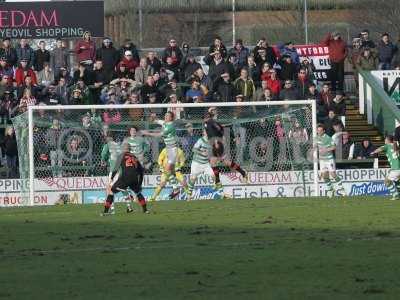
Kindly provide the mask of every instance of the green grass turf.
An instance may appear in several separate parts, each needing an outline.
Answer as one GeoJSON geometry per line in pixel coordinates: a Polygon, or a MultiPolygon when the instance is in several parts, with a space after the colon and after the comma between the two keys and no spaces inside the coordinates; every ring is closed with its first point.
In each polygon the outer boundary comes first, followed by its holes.
{"type": "Polygon", "coordinates": [[[251,299],[400,299],[400,203],[382,198],[322,199],[317,200],[293,199],[237,200],[180,202],[170,201],[155,204],[153,214],[147,215],[140,213],[127,215],[123,204],[117,206],[117,215],[100,218],[100,205],[0,209],[0,299],[251,299]]]}

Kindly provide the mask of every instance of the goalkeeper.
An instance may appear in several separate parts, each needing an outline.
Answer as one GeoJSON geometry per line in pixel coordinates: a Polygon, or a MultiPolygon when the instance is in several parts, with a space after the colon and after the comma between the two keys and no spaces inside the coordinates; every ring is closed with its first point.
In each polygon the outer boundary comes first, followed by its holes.
{"type": "Polygon", "coordinates": [[[154,192],[149,201],[155,201],[158,196],[167,183],[169,182],[173,184],[173,190],[169,196],[170,199],[174,199],[179,193],[179,189],[176,185],[176,182],[179,182],[185,190],[188,196],[188,191],[186,181],[181,169],[185,164],[185,156],[183,151],[181,148],[177,148],[177,152],[174,173],[165,170],[168,165],[168,151],[166,146],[160,153],[158,159],[158,164],[160,169],[161,175],[161,180],[159,184],[156,188],[154,192]]]}
{"type": "Polygon", "coordinates": [[[391,200],[399,200],[399,193],[400,165],[399,152],[397,148],[394,143],[394,137],[390,135],[385,138],[385,145],[380,147],[374,151],[370,155],[372,156],[381,152],[385,153],[387,158],[390,165],[390,169],[386,179],[385,180],[385,184],[389,191],[392,196],[391,200]]]}

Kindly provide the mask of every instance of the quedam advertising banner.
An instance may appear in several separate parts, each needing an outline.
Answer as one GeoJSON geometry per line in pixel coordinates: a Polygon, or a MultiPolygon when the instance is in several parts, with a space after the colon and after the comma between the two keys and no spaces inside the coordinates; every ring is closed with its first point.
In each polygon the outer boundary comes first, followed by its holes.
{"type": "Polygon", "coordinates": [[[68,38],[81,37],[85,31],[90,31],[93,36],[100,37],[104,36],[104,5],[103,1],[62,1],[58,2],[11,2],[1,3],[0,8],[0,38],[13,38],[20,39],[22,38],[35,39],[68,38]]]}

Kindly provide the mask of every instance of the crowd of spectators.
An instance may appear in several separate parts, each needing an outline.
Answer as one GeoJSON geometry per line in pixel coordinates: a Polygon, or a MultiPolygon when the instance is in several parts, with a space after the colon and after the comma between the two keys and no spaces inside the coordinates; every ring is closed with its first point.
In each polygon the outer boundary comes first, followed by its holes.
{"type": "MultiPolygon", "coordinates": [[[[142,54],[130,40],[126,40],[119,48],[115,46],[110,38],[104,38],[99,48],[92,38],[90,32],[85,32],[82,38],[75,43],[76,64],[70,65],[69,53],[63,40],[57,39],[55,49],[47,50],[45,41],[40,41],[35,51],[26,39],[20,39],[15,48],[10,38],[4,38],[0,50],[0,123],[10,127],[12,118],[26,111],[29,105],[127,104],[134,103],[189,103],[312,99],[317,102],[318,112],[318,121],[325,124],[328,134],[333,135],[335,124],[341,121],[346,112],[344,89],[344,65],[346,58],[353,67],[356,74],[358,68],[366,70],[400,68],[400,58],[398,47],[390,41],[390,36],[386,33],[382,34],[380,41],[376,43],[370,39],[368,30],[364,30],[353,41],[352,45],[347,45],[338,32],[328,34],[321,43],[329,48],[331,68],[329,75],[330,82],[318,82],[314,76],[315,68],[312,61],[306,58],[301,59],[293,43],[289,41],[272,46],[265,38],[261,38],[255,47],[247,47],[242,40],[238,39],[230,50],[218,36],[212,42],[202,64],[197,60],[190,46],[184,42],[180,47],[175,39],[170,39],[162,53],[151,51],[142,54]]],[[[0,141],[9,171],[8,177],[15,177],[16,153],[15,135],[11,127],[0,134],[0,141]]],[[[160,111],[144,110],[133,110],[128,113],[132,119],[143,119],[152,118],[160,111]]],[[[111,111],[99,116],[106,125],[120,120],[117,113],[111,111]]],[[[288,135],[302,139],[301,130],[294,128],[288,135]]],[[[184,112],[174,111],[179,118],[184,112]]]]}

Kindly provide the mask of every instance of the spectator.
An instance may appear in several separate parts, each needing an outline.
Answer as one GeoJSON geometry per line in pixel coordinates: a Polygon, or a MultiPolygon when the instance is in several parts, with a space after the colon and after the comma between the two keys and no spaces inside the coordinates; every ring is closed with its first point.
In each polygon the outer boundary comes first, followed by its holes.
{"type": "Polygon", "coordinates": [[[274,97],[275,98],[279,98],[279,97],[281,90],[281,83],[279,79],[277,77],[277,73],[275,69],[271,69],[270,72],[270,77],[267,81],[267,88],[270,89],[274,97]]]}
{"type": "MultiPolygon", "coordinates": [[[[103,120],[106,125],[119,124],[121,121],[122,117],[120,112],[116,109],[111,107],[112,108],[107,109],[103,114],[103,120]]],[[[113,101],[106,103],[110,105],[115,104],[113,101]]]]}
{"type": "Polygon", "coordinates": [[[126,55],[126,52],[129,50],[132,56],[132,60],[134,60],[138,66],[140,58],[139,53],[135,44],[129,39],[125,39],[123,46],[120,48],[119,53],[120,57],[120,61],[122,61],[126,55]]]}
{"type": "Polygon", "coordinates": [[[52,121],[51,127],[47,129],[45,141],[46,141],[47,150],[50,156],[52,176],[55,177],[62,177],[63,150],[59,148],[59,140],[62,134],[61,121],[55,117],[52,121]]]}
{"type": "Polygon", "coordinates": [[[248,71],[246,68],[242,68],[240,72],[240,77],[235,80],[234,83],[235,91],[237,95],[239,94],[243,95],[244,102],[245,101],[250,101],[250,99],[252,99],[255,92],[255,86],[253,81],[250,77],[249,79],[248,71]]]}
{"type": "Polygon", "coordinates": [[[97,60],[94,67],[93,78],[94,81],[93,86],[90,86],[92,95],[94,102],[94,104],[98,104],[100,101],[100,97],[101,89],[106,85],[109,83],[108,78],[109,77],[106,70],[103,67],[103,62],[99,60],[97,60]]]}
{"type": "Polygon", "coordinates": [[[229,73],[225,73],[221,75],[220,79],[216,82],[214,86],[215,90],[215,94],[214,101],[221,102],[233,102],[233,101],[235,94],[235,88],[231,82],[229,73]]]}
{"type": "Polygon", "coordinates": [[[95,43],[91,38],[91,34],[88,30],[83,33],[83,38],[77,42],[75,48],[75,52],[77,56],[77,59],[79,63],[83,62],[89,64],[89,65],[93,64],[96,58],[96,47],[95,43]]]}
{"type": "Polygon", "coordinates": [[[175,39],[170,39],[169,44],[164,50],[163,52],[162,59],[164,63],[168,64],[168,57],[170,61],[170,63],[169,64],[176,68],[180,65],[183,55],[175,39]]]}
{"type": "Polygon", "coordinates": [[[299,99],[299,95],[298,91],[293,85],[292,81],[288,80],[286,80],[283,88],[280,92],[279,97],[280,100],[297,100],[299,99]]]}
{"type": "Polygon", "coordinates": [[[197,79],[193,79],[191,84],[191,88],[186,92],[185,98],[185,102],[188,103],[195,103],[204,102],[204,95],[201,89],[200,88],[200,83],[197,79]]]}
{"type": "Polygon", "coordinates": [[[328,106],[328,110],[332,110],[334,111],[336,116],[340,117],[344,117],[346,114],[346,106],[344,98],[343,92],[339,91],[337,91],[335,96],[330,104],[330,106],[328,106]]]}
{"type": "Polygon", "coordinates": [[[66,81],[66,79],[62,77],[60,77],[60,78],[57,85],[55,89],[55,93],[60,100],[60,104],[65,105],[69,104],[68,103],[68,89],[66,81]]]}
{"type": "Polygon", "coordinates": [[[249,78],[253,80],[255,86],[258,87],[261,85],[260,80],[260,70],[258,66],[256,64],[253,56],[249,56],[247,59],[247,63],[246,67],[249,75],[249,78]]]}
{"type": "Polygon", "coordinates": [[[12,85],[10,84],[8,75],[2,75],[0,78],[0,99],[4,95],[6,91],[12,91],[12,85]]]}
{"type": "Polygon", "coordinates": [[[376,47],[375,43],[371,40],[370,41],[369,34],[369,30],[365,29],[360,34],[361,42],[361,46],[362,48],[366,48],[367,47],[371,49],[376,47]]]}
{"type": "Polygon", "coordinates": [[[69,65],[68,60],[69,56],[68,51],[64,46],[63,42],[61,38],[57,38],[56,42],[56,46],[50,53],[50,64],[51,68],[53,71],[56,79],[58,80],[58,79],[61,75],[61,69],[63,68],[68,71],[69,65]]]}
{"type": "MultiPolygon", "coordinates": [[[[334,134],[334,130],[333,125],[336,124],[340,123],[342,122],[338,119],[333,110],[329,110],[328,112],[328,116],[325,121],[324,124],[325,131],[327,135],[331,136],[334,134]]],[[[342,126],[343,128],[343,123],[342,126]]]]}
{"type": "Polygon", "coordinates": [[[379,62],[378,58],[375,53],[372,52],[370,48],[365,48],[362,50],[362,54],[358,57],[356,64],[360,69],[368,71],[377,70],[379,62]]]}
{"type": "Polygon", "coordinates": [[[294,46],[295,45],[291,42],[287,42],[285,45],[281,43],[282,44],[278,44],[278,48],[280,51],[281,56],[288,56],[290,57],[292,62],[298,67],[300,64],[300,59],[296,49],[294,46]]]}
{"type": "Polygon", "coordinates": [[[356,149],[356,153],[355,155],[357,159],[364,159],[371,158],[371,154],[376,148],[371,142],[368,138],[366,138],[362,140],[362,142],[357,145],[356,149]]]}
{"type": "Polygon", "coordinates": [[[86,84],[84,85],[91,85],[93,80],[93,77],[91,73],[88,69],[85,64],[81,62],[80,64],[79,62],[78,68],[74,71],[73,76],[73,83],[77,83],[79,79],[84,80],[82,81],[86,84]]]}
{"type": "Polygon", "coordinates": [[[4,91],[4,95],[0,97],[0,119],[5,123],[9,123],[11,119],[11,118],[15,116],[15,113],[17,113],[19,109],[19,101],[16,100],[13,93],[9,90],[4,91]]]}
{"type": "Polygon", "coordinates": [[[260,80],[262,81],[266,81],[271,78],[271,74],[270,72],[272,69],[269,63],[264,63],[262,66],[260,74],[260,80]]]}
{"type": "Polygon", "coordinates": [[[56,87],[52,84],[51,84],[46,87],[44,87],[41,93],[39,106],[40,104],[40,103],[48,105],[58,105],[62,104],[61,100],[56,92],[56,87]]]}
{"type": "Polygon", "coordinates": [[[293,121],[292,119],[292,127],[289,131],[288,135],[292,148],[293,159],[295,164],[300,164],[304,162],[306,158],[306,146],[309,140],[309,138],[307,130],[303,127],[298,119],[294,119],[293,121]]]}
{"type": "Polygon", "coordinates": [[[203,67],[201,67],[197,69],[193,75],[200,81],[200,87],[206,97],[206,100],[210,101],[212,97],[212,95],[211,91],[213,90],[213,86],[211,81],[209,77],[206,75],[205,74],[202,68],[203,67]]]}
{"type": "Polygon", "coordinates": [[[339,32],[333,32],[332,34],[328,34],[322,42],[322,46],[327,46],[329,50],[329,56],[331,64],[330,77],[332,87],[332,91],[336,92],[337,89],[344,90],[344,61],[347,55],[347,48],[346,43],[342,40],[339,32]]]}
{"type": "Polygon", "coordinates": [[[147,64],[147,59],[145,58],[141,58],[139,67],[136,68],[135,73],[135,81],[138,83],[144,84],[148,76],[152,76],[154,73],[154,71],[152,67],[147,64]]]}
{"type": "MultiPolygon", "coordinates": [[[[174,113],[175,119],[178,120],[179,120],[184,117],[184,108],[182,107],[168,107],[166,111],[174,113]]],[[[169,95],[169,103],[172,104],[179,104],[181,103],[178,99],[176,94],[173,93],[169,95]]]]}
{"type": "Polygon", "coordinates": [[[276,170],[283,170],[287,160],[287,154],[286,133],[284,127],[282,123],[282,120],[280,116],[276,116],[274,121],[272,138],[273,144],[272,142],[273,153],[274,165],[276,170]]]}
{"type": "Polygon", "coordinates": [[[306,99],[306,94],[307,96],[309,85],[310,87],[311,82],[308,76],[307,77],[307,73],[306,69],[300,69],[299,74],[298,72],[296,83],[295,85],[298,91],[300,99],[306,99]]]}
{"type": "Polygon", "coordinates": [[[197,70],[202,67],[201,66],[198,62],[197,63],[193,54],[189,54],[182,60],[181,65],[181,67],[180,67],[182,71],[181,81],[188,81],[195,72],[197,70]]]}
{"type": "Polygon", "coordinates": [[[134,80],[135,78],[135,74],[129,71],[124,63],[120,63],[114,72],[112,77],[113,81],[115,79],[130,79],[134,80]]]}
{"type": "MultiPolygon", "coordinates": [[[[354,153],[355,145],[353,141],[351,140],[350,135],[348,132],[343,132],[343,135],[342,133],[341,137],[341,147],[336,146],[339,148],[339,154],[337,154],[339,158],[346,159],[350,160],[354,158],[354,153]],[[341,153],[341,157],[340,155],[341,153]]],[[[338,153],[338,151],[335,152],[338,153]]]]}
{"type": "Polygon", "coordinates": [[[7,178],[11,179],[12,178],[17,178],[17,156],[18,158],[17,151],[17,143],[15,133],[13,127],[10,126],[6,128],[4,138],[1,143],[2,147],[3,147],[6,159],[7,174],[7,178]]]}
{"type": "Polygon", "coordinates": [[[227,56],[227,50],[225,46],[222,41],[222,39],[218,36],[217,35],[214,39],[214,43],[209,47],[209,51],[208,55],[212,57],[218,52],[224,60],[227,56]]]}
{"type": "Polygon", "coordinates": [[[29,45],[27,40],[25,39],[21,39],[19,44],[16,49],[17,57],[17,63],[21,63],[23,59],[24,60],[27,62],[27,67],[29,68],[33,68],[34,62],[34,51],[29,45]]]}
{"type": "Polygon", "coordinates": [[[55,80],[58,81],[62,78],[65,80],[65,83],[67,87],[71,86],[73,83],[73,79],[67,69],[63,67],[62,66],[59,70],[59,77],[57,78],[55,74],[55,80]]]}
{"type": "Polygon", "coordinates": [[[314,83],[312,83],[308,86],[308,90],[306,94],[305,99],[309,100],[313,100],[318,101],[320,99],[320,95],[316,86],[314,83]]]}
{"type": "Polygon", "coordinates": [[[228,57],[226,64],[228,68],[228,70],[230,77],[233,81],[239,76],[239,67],[237,59],[235,55],[231,54],[229,54],[228,57]]]}
{"type": "Polygon", "coordinates": [[[152,67],[154,71],[154,73],[158,73],[160,70],[162,66],[162,65],[161,61],[157,58],[156,53],[157,52],[151,51],[149,53],[148,51],[147,59],[148,65],[152,67]]]}
{"type": "Polygon", "coordinates": [[[15,77],[16,85],[19,86],[23,85],[25,77],[28,76],[32,79],[32,83],[33,85],[37,85],[37,78],[35,73],[32,68],[29,67],[28,62],[26,59],[22,59],[19,66],[16,70],[15,73],[15,77]]]}
{"type": "Polygon", "coordinates": [[[123,57],[118,66],[118,68],[121,64],[125,65],[128,71],[134,74],[135,70],[139,65],[139,61],[136,61],[133,57],[133,55],[131,51],[130,50],[126,50],[123,57]]]}
{"type": "Polygon", "coordinates": [[[186,123],[185,126],[186,131],[182,137],[181,138],[181,142],[182,148],[185,153],[189,155],[189,157],[186,157],[188,160],[192,158],[191,157],[193,151],[192,150],[199,137],[200,136],[195,135],[193,127],[194,126],[190,123],[186,123]]]}
{"type": "Polygon", "coordinates": [[[228,54],[233,55],[235,56],[237,61],[238,65],[239,68],[243,68],[247,63],[247,59],[249,55],[249,49],[243,46],[243,42],[241,39],[237,39],[234,46],[229,52],[228,54]]]}
{"type": "Polygon", "coordinates": [[[395,55],[398,50],[398,47],[391,42],[390,39],[388,32],[381,35],[381,41],[379,42],[377,47],[379,60],[379,69],[382,70],[391,70],[392,68],[392,62],[395,55]]]}
{"type": "Polygon", "coordinates": [[[14,72],[12,67],[7,64],[7,61],[5,57],[0,57],[0,78],[4,76],[6,76],[9,83],[10,84],[14,83],[13,82],[14,72]]]}
{"type": "Polygon", "coordinates": [[[145,104],[149,103],[149,96],[150,94],[154,94],[156,95],[156,99],[159,98],[157,89],[155,86],[155,82],[153,78],[153,76],[148,76],[146,82],[141,89],[141,98],[143,103],[145,104]]]}
{"type": "Polygon", "coordinates": [[[253,96],[253,101],[261,101],[261,97],[263,96],[264,92],[264,91],[267,87],[267,83],[266,81],[262,81],[261,84],[261,86],[256,88],[256,89],[253,96]]]}
{"type": "MultiPolygon", "coordinates": [[[[131,120],[134,121],[143,120],[144,115],[144,111],[143,108],[132,108],[128,110],[128,113],[131,120]]],[[[140,104],[140,102],[139,95],[136,93],[132,93],[129,95],[129,99],[126,104],[140,104]]]]}
{"type": "Polygon", "coordinates": [[[80,105],[84,104],[83,102],[82,91],[78,88],[74,88],[72,91],[72,92],[68,101],[70,105],[80,105]]]}
{"type": "Polygon", "coordinates": [[[29,89],[31,92],[32,96],[36,98],[38,95],[38,88],[33,83],[33,79],[29,74],[27,75],[26,75],[24,80],[24,84],[19,86],[17,90],[17,95],[18,99],[22,98],[23,94],[26,89],[29,89]]]}
{"type": "Polygon", "coordinates": [[[4,57],[8,65],[12,67],[16,67],[18,62],[18,59],[16,49],[11,46],[11,39],[7,37],[5,38],[3,38],[3,45],[0,49],[0,57],[4,57]]]}
{"type": "Polygon", "coordinates": [[[35,51],[34,52],[34,65],[33,63],[34,69],[37,73],[38,72],[42,71],[44,67],[44,63],[50,63],[50,53],[47,49],[46,51],[46,44],[43,40],[39,42],[39,48],[35,51]]]}
{"type": "Polygon", "coordinates": [[[70,95],[69,99],[69,104],[79,104],[90,105],[94,103],[91,93],[89,88],[81,78],[75,83],[77,84],[72,85],[69,90],[70,90],[69,95],[70,95]],[[76,97],[74,99],[74,93],[78,93],[80,94],[75,94],[76,97]]]}
{"type": "Polygon", "coordinates": [[[274,96],[270,89],[268,88],[267,88],[263,90],[263,93],[260,98],[256,99],[258,101],[264,101],[264,102],[277,100],[274,96]]]}
{"type": "Polygon", "coordinates": [[[352,42],[352,46],[350,49],[349,55],[348,56],[348,60],[352,67],[353,73],[353,77],[355,81],[357,88],[358,86],[358,74],[357,63],[358,59],[361,54],[362,51],[361,46],[361,39],[357,37],[358,38],[354,38],[352,42]]]}
{"type": "MultiPolygon", "coordinates": [[[[175,94],[177,98],[177,101],[181,102],[183,99],[183,93],[182,88],[178,86],[176,80],[171,80],[161,91],[165,97],[167,97],[169,100],[170,95],[175,94]]],[[[198,79],[197,77],[196,79],[198,79]]]]}
{"type": "Polygon", "coordinates": [[[259,66],[263,65],[264,63],[268,63],[272,68],[277,62],[277,56],[273,48],[269,46],[265,38],[261,38],[263,39],[260,39],[256,46],[253,50],[253,52],[255,59],[256,64],[259,66]]]}
{"type": "Polygon", "coordinates": [[[120,54],[118,50],[116,50],[111,39],[109,38],[104,38],[102,43],[102,47],[96,50],[96,60],[99,60],[103,62],[103,68],[107,75],[107,81],[111,81],[114,70],[118,63],[120,58],[120,54]]]}
{"type": "Polygon", "coordinates": [[[283,55],[280,62],[281,67],[279,76],[281,80],[292,80],[292,81],[296,79],[296,76],[298,68],[296,64],[294,63],[293,62],[291,57],[287,55],[283,55]]]}
{"type": "Polygon", "coordinates": [[[42,86],[47,87],[54,82],[55,76],[54,77],[54,72],[51,70],[49,62],[44,62],[42,70],[38,72],[37,81],[38,81],[38,85],[42,86]]]}
{"type": "Polygon", "coordinates": [[[205,57],[204,60],[209,66],[209,71],[208,75],[210,78],[212,82],[212,84],[221,77],[221,75],[225,73],[229,73],[229,70],[227,65],[224,61],[220,52],[213,52],[205,57]]]}
{"type": "Polygon", "coordinates": [[[32,94],[31,90],[26,88],[23,93],[23,95],[21,99],[20,98],[20,103],[19,105],[23,107],[27,107],[36,105],[37,100],[36,99],[32,94]]]}
{"type": "Polygon", "coordinates": [[[316,79],[314,73],[316,70],[315,66],[312,60],[306,57],[306,58],[303,59],[300,65],[300,70],[303,69],[306,71],[306,75],[311,84],[311,82],[312,82],[316,83],[316,79]]]}
{"type": "Polygon", "coordinates": [[[323,84],[322,90],[320,94],[320,100],[321,104],[325,106],[326,110],[332,105],[333,98],[335,97],[332,93],[330,89],[329,84],[325,83],[326,84],[323,84]]]}

